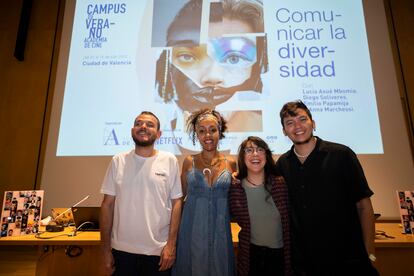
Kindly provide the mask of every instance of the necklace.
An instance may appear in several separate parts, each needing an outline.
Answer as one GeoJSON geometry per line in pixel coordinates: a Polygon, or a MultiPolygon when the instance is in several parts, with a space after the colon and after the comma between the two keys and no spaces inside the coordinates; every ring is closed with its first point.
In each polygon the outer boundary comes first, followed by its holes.
{"type": "Polygon", "coordinates": [[[211,170],[208,168],[204,168],[202,172],[204,176],[205,174],[206,176],[207,171],[208,172],[210,176],[211,174],[211,170]]]}
{"type": "MultiPolygon", "coordinates": [[[[202,162],[203,166],[207,167],[208,168],[212,168],[219,164],[220,162],[220,157],[218,156],[216,160],[215,161],[215,162],[206,162],[204,158],[200,155],[200,158],[202,162]]],[[[213,157],[212,161],[215,159],[213,157]]]]}
{"type": "Polygon", "coordinates": [[[258,186],[262,185],[263,184],[263,180],[262,183],[257,184],[253,182],[247,177],[246,178],[247,182],[252,185],[257,187],[258,186]]]}
{"type": "MultiPolygon", "coordinates": [[[[294,153],[298,158],[307,158],[312,152],[315,146],[315,144],[312,148],[307,154],[303,155],[298,154],[294,145],[293,149],[294,153]]],[[[317,138],[315,136],[314,139],[316,143],[317,138]]]]}
{"type": "Polygon", "coordinates": [[[296,156],[300,158],[307,158],[310,154],[312,152],[309,152],[309,153],[305,155],[301,155],[297,153],[295,147],[293,147],[293,150],[296,156]]]}
{"type": "MultiPolygon", "coordinates": [[[[201,154],[200,157],[202,164],[205,168],[202,171],[205,176],[207,172],[211,176],[213,168],[220,162],[220,158],[219,155],[214,163],[212,163],[206,162],[202,156],[201,154]]],[[[213,157],[212,162],[214,159],[213,157]]]]}

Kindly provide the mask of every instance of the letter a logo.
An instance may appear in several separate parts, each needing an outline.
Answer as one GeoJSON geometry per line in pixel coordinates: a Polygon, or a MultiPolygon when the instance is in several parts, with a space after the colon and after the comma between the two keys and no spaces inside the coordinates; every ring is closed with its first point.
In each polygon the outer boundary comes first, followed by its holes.
{"type": "Polygon", "coordinates": [[[110,132],[105,131],[104,136],[104,145],[106,146],[115,145],[119,145],[118,139],[116,133],[114,129],[113,128],[110,132]]]}

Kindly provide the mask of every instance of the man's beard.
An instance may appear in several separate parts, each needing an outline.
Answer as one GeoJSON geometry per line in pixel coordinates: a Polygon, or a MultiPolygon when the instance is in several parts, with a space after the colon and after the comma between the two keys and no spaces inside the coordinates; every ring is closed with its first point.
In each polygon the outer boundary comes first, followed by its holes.
{"type": "Polygon", "coordinates": [[[149,140],[145,141],[141,141],[137,139],[134,137],[132,137],[134,142],[136,146],[145,147],[151,146],[155,143],[156,139],[155,137],[151,137],[149,140]]]}
{"type": "Polygon", "coordinates": [[[293,143],[296,145],[302,145],[306,144],[310,142],[314,136],[313,137],[313,133],[311,133],[310,137],[304,141],[296,142],[293,143]]]}

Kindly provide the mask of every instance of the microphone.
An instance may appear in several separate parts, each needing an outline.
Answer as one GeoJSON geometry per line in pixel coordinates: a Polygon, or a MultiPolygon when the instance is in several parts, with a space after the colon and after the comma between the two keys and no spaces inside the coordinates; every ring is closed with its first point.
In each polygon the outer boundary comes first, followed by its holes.
{"type": "MultiPolygon", "coordinates": [[[[54,218],[47,217],[51,219],[49,219],[49,221],[46,226],[46,231],[49,232],[60,232],[64,230],[64,228],[62,225],[58,225],[56,222],[56,218],[57,219],[69,211],[73,208],[77,206],[86,200],[91,196],[89,195],[83,198],[83,199],[76,203],[54,218]]],[[[44,220],[46,220],[45,218],[44,220]]]]}

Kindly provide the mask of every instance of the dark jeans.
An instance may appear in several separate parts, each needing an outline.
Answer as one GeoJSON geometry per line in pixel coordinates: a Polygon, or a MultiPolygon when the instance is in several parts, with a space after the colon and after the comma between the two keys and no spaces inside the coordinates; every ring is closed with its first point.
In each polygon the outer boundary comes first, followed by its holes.
{"type": "Polygon", "coordinates": [[[265,275],[280,276],[284,275],[284,259],[283,248],[277,249],[269,248],[267,247],[250,244],[250,261],[249,276],[261,276],[265,275]]]}
{"type": "Polygon", "coordinates": [[[295,276],[354,276],[358,275],[369,276],[379,276],[379,274],[375,267],[372,265],[368,258],[365,260],[358,260],[344,261],[338,262],[334,264],[308,264],[306,268],[300,267],[302,266],[293,265],[295,274],[295,276]]]}
{"type": "Polygon", "coordinates": [[[164,271],[159,271],[159,266],[158,264],[160,260],[160,256],[152,256],[137,254],[130,253],[113,249],[112,253],[114,257],[115,265],[115,271],[113,275],[118,276],[165,276],[169,276],[171,269],[164,271]]]}

